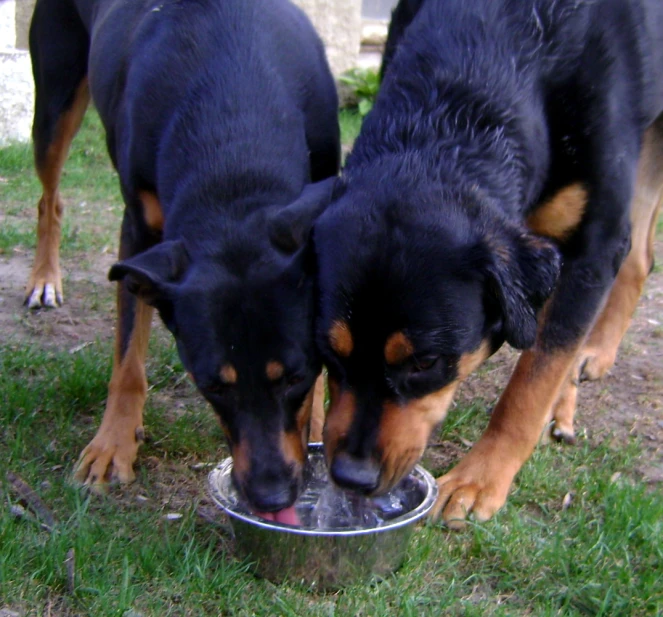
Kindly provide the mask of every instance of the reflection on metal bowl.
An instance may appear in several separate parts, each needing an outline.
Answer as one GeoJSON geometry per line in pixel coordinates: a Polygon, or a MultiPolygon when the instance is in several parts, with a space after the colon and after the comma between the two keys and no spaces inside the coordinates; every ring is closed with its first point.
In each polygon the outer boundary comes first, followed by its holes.
{"type": "Polygon", "coordinates": [[[419,465],[388,495],[372,499],[359,497],[334,487],[327,474],[321,444],[310,444],[305,490],[295,506],[301,526],[293,526],[265,520],[251,513],[240,500],[231,482],[232,459],[228,458],[210,473],[209,486],[212,499],[229,515],[235,537],[237,556],[250,561],[256,574],[277,583],[287,581],[304,584],[316,589],[329,590],[382,577],[394,571],[403,563],[408,543],[416,522],[423,518],[431,509],[437,496],[437,485],[433,477],[419,465]]]}

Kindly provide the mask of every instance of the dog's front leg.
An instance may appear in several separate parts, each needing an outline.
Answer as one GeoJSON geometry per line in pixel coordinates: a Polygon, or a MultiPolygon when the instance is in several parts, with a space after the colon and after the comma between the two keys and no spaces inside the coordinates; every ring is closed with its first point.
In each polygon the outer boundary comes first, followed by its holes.
{"type": "MultiPolygon", "coordinates": [[[[143,409],[147,392],[145,361],[154,309],[128,291],[126,283],[120,280],[117,291],[117,307],[118,313],[114,359],[106,406],[101,424],[94,438],[80,455],[74,474],[75,479],[99,491],[104,491],[111,480],[130,482],[135,479],[133,464],[137,456],[138,447],[144,438],[143,421],[143,409]]],[[[119,256],[134,252],[127,249],[131,235],[126,232],[129,225],[125,215],[119,256]]]]}
{"type": "Polygon", "coordinates": [[[442,518],[450,528],[462,528],[469,513],[478,521],[487,520],[504,505],[513,479],[535,447],[554,404],[574,362],[577,350],[573,349],[548,354],[535,348],[522,353],[510,381],[493,412],[488,426],[482,437],[453,470],[438,479],[440,494],[433,511],[435,518],[442,512],[442,518]]]}

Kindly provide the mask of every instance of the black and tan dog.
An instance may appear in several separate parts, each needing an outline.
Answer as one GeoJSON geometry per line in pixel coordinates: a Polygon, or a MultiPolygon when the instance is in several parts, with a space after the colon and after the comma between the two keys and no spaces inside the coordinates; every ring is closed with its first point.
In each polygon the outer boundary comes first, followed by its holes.
{"type": "Polygon", "coordinates": [[[321,313],[317,338],[329,373],[331,404],[325,427],[326,452],[333,478],[341,485],[372,494],[392,487],[420,458],[433,427],[443,419],[459,383],[505,341],[523,352],[481,438],[455,468],[438,480],[440,495],[434,511],[452,526],[460,526],[471,512],[479,521],[491,517],[505,502],[512,480],[531,453],[549,419],[554,419],[554,436],[571,441],[578,378],[597,378],[609,369],[651,266],[654,227],[663,192],[663,21],[663,2],[652,0],[401,0],[395,11],[388,40],[381,89],[372,112],[366,118],[331,204],[314,225],[314,243],[318,258],[321,313]]]}
{"type": "Polygon", "coordinates": [[[116,352],[107,405],[100,429],[80,457],[75,477],[100,488],[113,478],[130,482],[142,434],[142,413],[147,391],[144,363],[154,307],[174,336],[183,362],[197,386],[218,413],[232,448],[236,482],[252,506],[275,517],[289,509],[300,488],[313,386],[321,367],[313,339],[313,285],[310,268],[312,254],[305,242],[314,217],[327,198],[340,155],[336,91],[322,44],[305,14],[286,0],[37,0],[29,42],[36,85],[34,136],[36,168],[44,190],[39,206],[38,247],[26,301],[30,307],[55,306],[63,301],[58,255],[62,209],[58,186],[63,163],[91,97],[104,123],[110,156],[119,174],[125,209],[120,242],[120,261],[110,270],[110,280],[119,280],[116,352]]]}

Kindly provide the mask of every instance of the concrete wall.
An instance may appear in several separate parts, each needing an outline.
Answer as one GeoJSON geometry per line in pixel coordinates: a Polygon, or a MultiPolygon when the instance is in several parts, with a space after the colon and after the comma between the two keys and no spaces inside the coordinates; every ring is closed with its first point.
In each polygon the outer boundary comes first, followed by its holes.
{"type": "Polygon", "coordinates": [[[34,8],[35,0],[18,0],[16,7],[15,23],[16,29],[16,47],[19,49],[28,50],[28,35],[30,22],[34,8]]]}
{"type": "Polygon", "coordinates": [[[33,110],[34,90],[29,56],[27,51],[16,48],[17,37],[16,24],[17,7],[30,0],[0,0],[0,145],[18,141],[23,142],[28,141],[30,137],[33,110]]]}
{"type": "Polygon", "coordinates": [[[294,2],[306,11],[318,32],[325,43],[329,62],[333,72],[336,76],[357,65],[360,50],[361,28],[361,0],[294,0],[294,2]]]}

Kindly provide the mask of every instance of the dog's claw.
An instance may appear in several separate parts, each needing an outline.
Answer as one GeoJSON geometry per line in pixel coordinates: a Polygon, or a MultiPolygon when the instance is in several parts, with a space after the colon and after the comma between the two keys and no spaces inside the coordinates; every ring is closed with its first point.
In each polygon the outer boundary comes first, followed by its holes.
{"type": "MultiPolygon", "coordinates": [[[[83,451],[74,471],[74,480],[96,493],[104,493],[108,491],[108,486],[111,481],[117,481],[125,485],[135,480],[135,474],[133,470],[133,462],[135,461],[139,442],[135,442],[126,447],[105,444],[102,440],[94,439],[83,451]]],[[[137,437],[142,427],[138,427],[135,432],[137,437]]]]}
{"type": "Polygon", "coordinates": [[[55,285],[48,283],[36,285],[26,300],[25,304],[31,309],[48,308],[57,308],[63,304],[62,293],[58,291],[55,285]]]}
{"type": "Polygon", "coordinates": [[[569,431],[557,426],[554,426],[551,432],[551,435],[554,440],[558,442],[564,443],[568,445],[574,445],[576,442],[576,437],[573,431],[569,431]]]}

